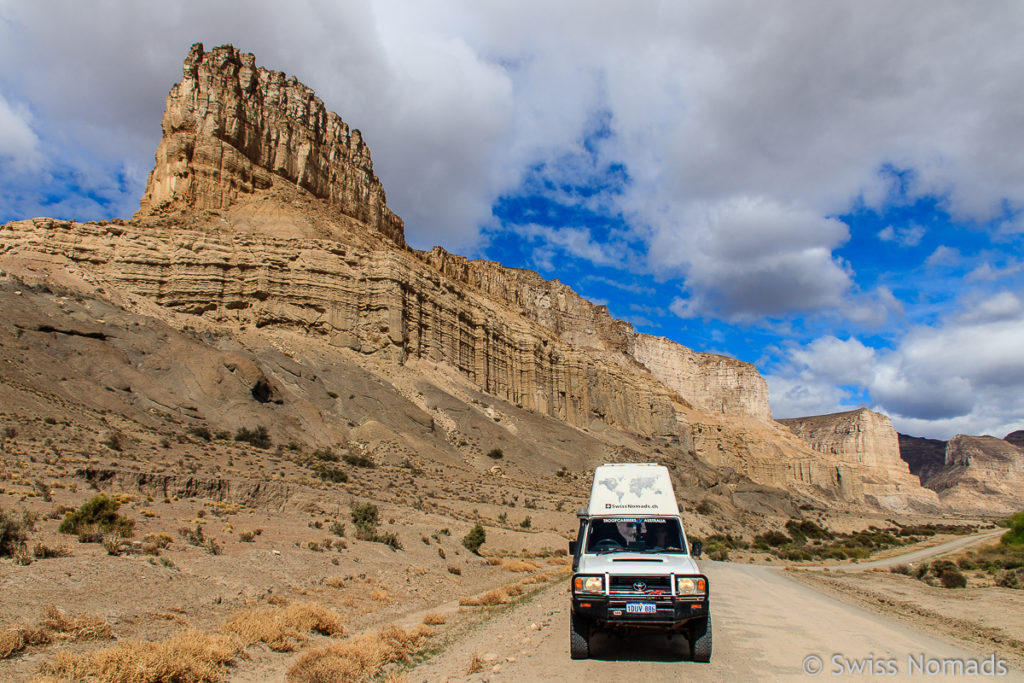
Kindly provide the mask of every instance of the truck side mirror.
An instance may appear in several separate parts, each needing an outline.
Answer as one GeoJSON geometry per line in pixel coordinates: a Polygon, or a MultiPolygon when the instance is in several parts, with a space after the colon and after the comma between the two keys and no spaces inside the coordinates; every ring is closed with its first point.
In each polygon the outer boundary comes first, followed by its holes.
{"type": "Polygon", "coordinates": [[[577,545],[577,541],[569,541],[568,546],[568,551],[570,555],[575,555],[577,545]]]}
{"type": "Polygon", "coordinates": [[[703,545],[701,541],[693,541],[691,548],[691,554],[695,557],[700,557],[703,549],[703,545]]]}

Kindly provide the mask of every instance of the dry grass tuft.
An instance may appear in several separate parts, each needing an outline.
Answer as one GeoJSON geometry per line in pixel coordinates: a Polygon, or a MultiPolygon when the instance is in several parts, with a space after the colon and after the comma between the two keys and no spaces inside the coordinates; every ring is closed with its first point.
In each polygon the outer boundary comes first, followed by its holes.
{"type": "Polygon", "coordinates": [[[461,597],[459,600],[459,606],[491,606],[505,604],[509,603],[513,598],[522,595],[525,591],[524,584],[533,583],[536,581],[530,581],[531,577],[527,577],[522,583],[512,584],[508,584],[475,596],[461,597]]]}
{"type": "Polygon", "coordinates": [[[571,564],[571,558],[559,556],[548,559],[549,564],[562,566],[571,564]]]}
{"type": "Polygon", "coordinates": [[[498,588],[476,596],[463,597],[459,599],[459,606],[491,606],[509,603],[511,599],[508,593],[502,588],[498,588]]]}
{"type": "Polygon", "coordinates": [[[170,681],[181,683],[196,683],[222,680],[226,666],[231,665],[242,648],[237,638],[230,635],[210,634],[195,630],[185,630],[167,640],[159,642],[128,642],[117,646],[79,655],[64,651],[58,652],[55,658],[41,667],[41,673],[60,679],[81,680],[91,678],[107,681],[124,681],[132,683],[152,683],[170,681]]]}
{"type": "Polygon", "coordinates": [[[42,645],[59,640],[70,640],[74,641],[108,639],[114,638],[111,626],[100,617],[89,615],[67,615],[54,605],[49,605],[42,610],[42,618],[38,626],[20,626],[0,632],[0,660],[9,657],[31,646],[42,645]]]}
{"type": "Polygon", "coordinates": [[[284,610],[283,617],[285,622],[303,632],[314,632],[328,636],[346,637],[347,633],[338,614],[332,610],[318,603],[302,603],[289,606],[284,610]]]}
{"type": "Polygon", "coordinates": [[[346,582],[340,577],[328,577],[325,581],[326,585],[333,588],[341,589],[346,587],[346,582]]]}
{"type": "Polygon", "coordinates": [[[421,649],[426,638],[434,633],[423,625],[409,632],[395,626],[390,626],[375,633],[370,633],[348,641],[333,643],[325,647],[305,653],[296,662],[288,672],[288,680],[294,683],[353,683],[370,680],[379,675],[384,667],[391,663],[408,661],[410,656],[421,649]]]}
{"type": "Polygon", "coordinates": [[[79,615],[69,616],[53,605],[49,605],[43,609],[42,628],[46,629],[73,640],[86,640],[113,639],[112,627],[100,617],[91,615],[79,615]]]}
{"type": "Polygon", "coordinates": [[[435,613],[429,613],[423,617],[422,623],[426,625],[441,625],[446,623],[446,619],[443,615],[435,613]]]}
{"type": "Polygon", "coordinates": [[[539,569],[539,565],[531,561],[525,560],[510,560],[502,563],[502,567],[507,570],[513,572],[531,572],[539,569]]]}
{"type": "Polygon", "coordinates": [[[394,602],[394,599],[387,590],[382,587],[374,589],[369,596],[374,600],[387,603],[394,602]]]}
{"type": "Polygon", "coordinates": [[[292,651],[306,639],[306,634],[314,632],[326,635],[345,636],[345,629],[338,614],[318,603],[301,603],[278,609],[251,609],[243,611],[221,626],[221,632],[237,635],[245,648],[256,643],[264,643],[272,650],[280,652],[292,651]]]}
{"type": "Polygon", "coordinates": [[[477,673],[483,671],[486,665],[486,663],[478,653],[473,653],[469,664],[466,671],[467,675],[477,673]]]}
{"type": "Polygon", "coordinates": [[[487,561],[490,566],[500,566],[503,562],[501,558],[497,557],[490,557],[487,561]]]}

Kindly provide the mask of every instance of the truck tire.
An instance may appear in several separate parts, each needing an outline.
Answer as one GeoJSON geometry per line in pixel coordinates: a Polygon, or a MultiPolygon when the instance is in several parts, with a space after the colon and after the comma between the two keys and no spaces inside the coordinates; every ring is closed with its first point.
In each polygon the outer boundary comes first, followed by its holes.
{"type": "Polygon", "coordinates": [[[578,616],[574,613],[570,613],[570,652],[571,658],[575,660],[589,658],[590,654],[589,634],[590,630],[590,624],[588,619],[578,616]]]}
{"type": "Polygon", "coordinates": [[[712,654],[712,623],[710,614],[705,618],[701,619],[693,623],[690,628],[689,646],[692,660],[696,662],[709,662],[712,654]]]}

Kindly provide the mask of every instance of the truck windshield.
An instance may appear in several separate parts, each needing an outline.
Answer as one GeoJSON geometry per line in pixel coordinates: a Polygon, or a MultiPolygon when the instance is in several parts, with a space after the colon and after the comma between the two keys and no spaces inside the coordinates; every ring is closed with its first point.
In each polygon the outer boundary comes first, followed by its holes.
{"type": "Polygon", "coordinates": [[[686,552],[680,525],[676,518],[595,518],[590,524],[586,549],[587,553],[618,552],[686,552]]]}

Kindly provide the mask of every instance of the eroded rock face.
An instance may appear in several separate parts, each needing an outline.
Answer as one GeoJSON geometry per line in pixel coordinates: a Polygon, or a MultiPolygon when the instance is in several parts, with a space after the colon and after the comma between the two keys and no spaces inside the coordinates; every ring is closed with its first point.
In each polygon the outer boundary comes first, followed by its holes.
{"type": "Polygon", "coordinates": [[[714,414],[750,416],[768,422],[772,420],[767,383],[751,364],[715,354],[697,353],[668,339],[639,333],[633,336],[632,356],[649,369],[653,376],[691,402],[702,411],[714,414]]]}
{"type": "MultiPolygon", "coordinates": [[[[750,365],[719,356],[695,353],[670,341],[640,334],[559,282],[491,262],[467,260],[438,249],[419,253],[402,246],[401,222],[388,211],[361,138],[294,79],[256,67],[253,58],[226,46],[206,53],[197,44],[186,60],[183,79],[170,93],[156,165],[135,220],[103,224],[37,219],[0,226],[0,267],[10,263],[35,272],[80,272],[83,279],[116,293],[123,303],[178,326],[196,327],[227,338],[252,329],[276,348],[309,337],[357,358],[369,371],[414,373],[430,384],[450,375],[533,416],[553,419],[603,441],[610,449],[639,438],[667,460],[680,459],[703,473],[701,486],[747,479],[823,501],[876,501],[893,508],[936,497],[891,460],[896,448],[881,437],[852,433],[843,438],[803,440],[771,421],[765,382],[750,365]]],[[[261,406],[299,409],[280,374],[275,382],[233,360],[229,369],[261,406]]],[[[494,423],[493,430],[520,444],[534,437],[494,423]]],[[[421,390],[405,397],[415,401],[433,401],[421,390]]],[[[879,431],[871,417],[864,429],[879,431]]],[[[459,422],[434,411],[434,418],[459,422]]],[[[537,452],[547,451],[537,436],[537,452]]]]}
{"type": "Polygon", "coordinates": [[[900,434],[898,435],[900,454],[901,458],[907,463],[911,472],[923,482],[943,469],[945,462],[946,441],[917,437],[900,434]]]}
{"type": "Polygon", "coordinates": [[[170,90],[162,123],[163,134],[136,218],[225,209],[242,199],[270,189],[282,180],[301,188],[346,216],[354,218],[399,244],[405,243],[402,221],[387,208],[384,191],[373,171],[369,151],[358,130],[353,130],[336,114],[329,112],[311,89],[282,73],[255,66],[255,57],[225,45],[204,53],[202,44],[194,44],[185,61],[182,80],[170,90]]]}
{"type": "Polygon", "coordinates": [[[937,491],[941,500],[957,509],[970,511],[1012,513],[1024,507],[1024,450],[1008,441],[989,436],[973,436],[957,435],[946,444],[945,463],[941,471],[923,481],[926,486],[937,491]]]}
{"type": "Polygon", "coordinates": [[[887,416],[864,409],[854,411],[810,417],[777,420],[810,444],[816,451],[833,456],[862,473],[863,491],[884,507],[901,508],[909,502],[930,505],[938,504],[938,500],[933,491],[921,487],[919,479],[912,475],[906,462],[901,459],[897,434],[887,416]]]}

